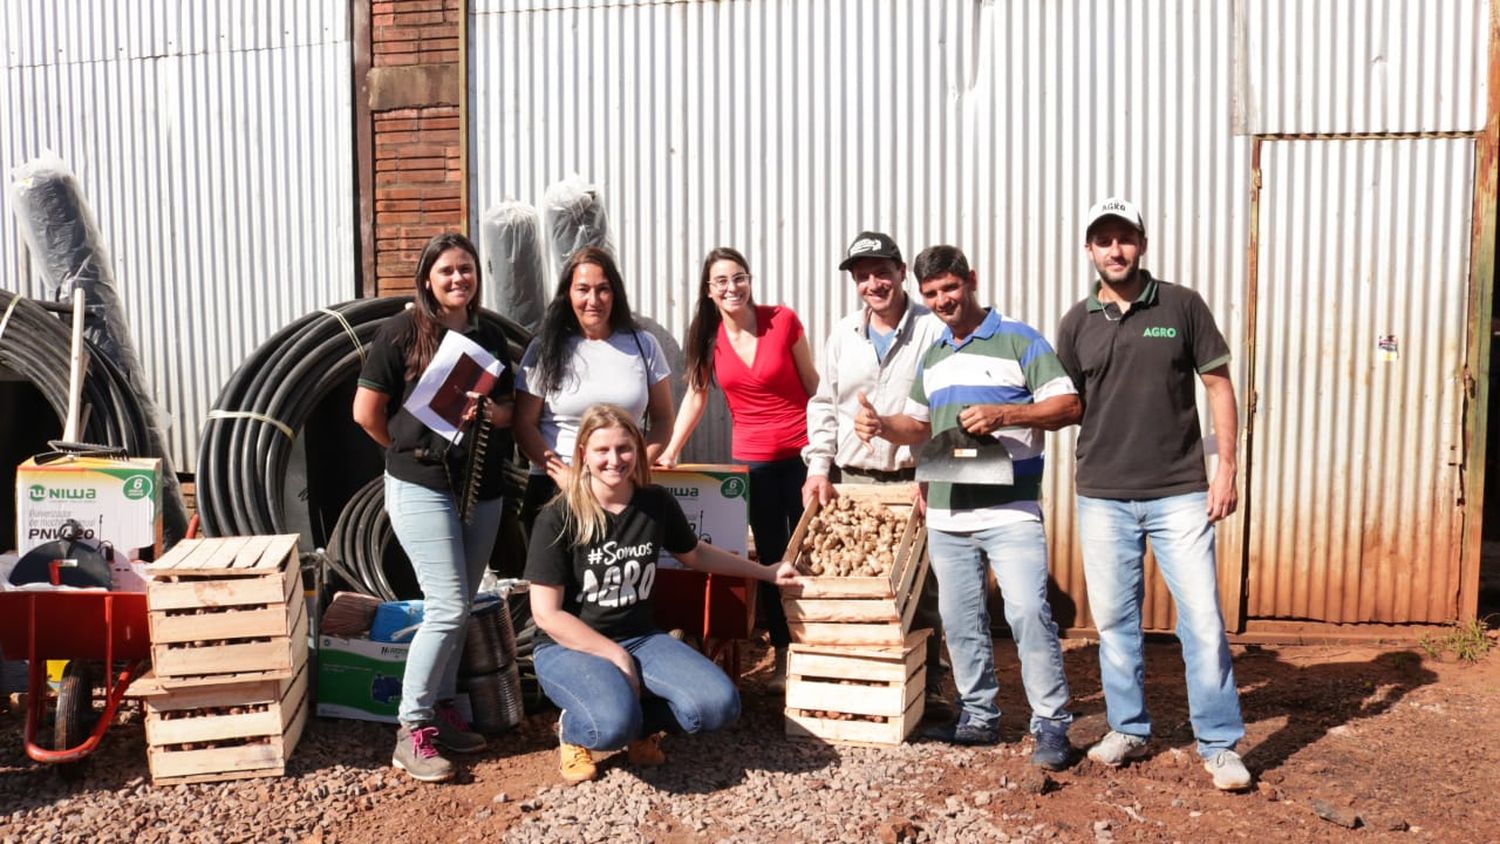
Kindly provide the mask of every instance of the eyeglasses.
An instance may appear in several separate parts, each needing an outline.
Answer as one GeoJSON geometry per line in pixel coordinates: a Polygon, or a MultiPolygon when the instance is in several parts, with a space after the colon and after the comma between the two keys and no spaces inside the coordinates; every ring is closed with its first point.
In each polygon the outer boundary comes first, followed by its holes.
{"type": "Polygon", "coordinates": [[[747,286],[753,277],[747,273],[740,273],[729,277],[721,276],[710,279],[708,283],[710,288],[715,291],[722,291],[726,290],[731,286],[747,286]]]}

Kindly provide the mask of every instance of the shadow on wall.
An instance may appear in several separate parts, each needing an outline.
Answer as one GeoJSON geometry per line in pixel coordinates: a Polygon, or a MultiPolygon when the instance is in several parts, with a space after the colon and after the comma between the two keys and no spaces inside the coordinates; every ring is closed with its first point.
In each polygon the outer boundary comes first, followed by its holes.
{"type": "MultiPolygon", "coordinates": [[[[722,392],[716,388],[710,390],[708,402],[703,419],[683,452],[680,463],[731,463],[731,420],[722,392]]],[[[661,346],[671,368],[671,381],[674,410],[681,407],[686,388],[684,374],[684,353],[676,337],[656,320],[636,313],[635,317],[640,326],[654,337],[661,346]]]]}

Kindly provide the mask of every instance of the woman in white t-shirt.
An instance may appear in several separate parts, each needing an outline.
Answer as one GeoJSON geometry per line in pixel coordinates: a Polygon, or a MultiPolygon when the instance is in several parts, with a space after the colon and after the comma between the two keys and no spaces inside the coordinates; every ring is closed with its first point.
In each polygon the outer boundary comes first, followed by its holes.
{"type": "Polygon", "coordinates": [[[674,413],[669,381],[670,367],[655,337],[635,325],[619,270],[608,250],[587,246],[574,252],[565,265],[554,297],[549,304],[538,333],[523,356],[518,377],[513,433],[518,446],[531,463],[531,472],[521,510],[521,520],[529,532],[538,513],[568,478],[579,422],[586,409],[601,402],[625,408],[647,429],[647,457],[655,461],[671,436],[674,413]]]}

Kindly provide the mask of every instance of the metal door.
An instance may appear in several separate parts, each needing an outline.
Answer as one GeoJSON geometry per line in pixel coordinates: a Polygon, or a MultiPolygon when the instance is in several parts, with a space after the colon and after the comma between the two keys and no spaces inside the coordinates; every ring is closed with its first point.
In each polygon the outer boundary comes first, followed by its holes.
{"type": "Polygon", "coordinates": [[[1471,138],[1431,138],[1261,141],[1259,214],[1253,294],[1254,353],[1246,583],[1249,618],[1339,622],[1439,622],[1456,618],[1459,584],[1463,387],[1475,140],[1471,138]]]}

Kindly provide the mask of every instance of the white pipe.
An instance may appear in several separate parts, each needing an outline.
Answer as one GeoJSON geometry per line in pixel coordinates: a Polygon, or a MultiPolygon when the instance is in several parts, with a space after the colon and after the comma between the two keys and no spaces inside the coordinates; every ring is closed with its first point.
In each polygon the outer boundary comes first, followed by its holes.
{"type": "Polygon", "coordinates": [[[64,441],[77,443],[80,439],[80,419],[81,397],[87,364],[87,354],[84,348],[85,291],[76,287],[73,292],[73,314],[69,388],[67,414],[63,436],[64,441]]]}

